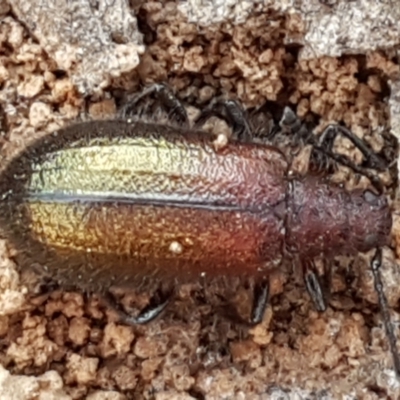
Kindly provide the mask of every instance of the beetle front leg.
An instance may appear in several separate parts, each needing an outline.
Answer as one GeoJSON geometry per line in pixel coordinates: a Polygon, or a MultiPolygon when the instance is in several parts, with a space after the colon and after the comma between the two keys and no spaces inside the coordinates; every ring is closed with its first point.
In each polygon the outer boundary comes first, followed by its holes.
{"type": "Polygon", "coordinates": [[[374,151],[366,142],[359,138],[348,129],[342,126],[338,125],[329,125],[324,131],[321,136],[319,142],[322,149],[328,152],[332,152],[333,146],[335,140],[339,134],[350,140],[354,145],[354,146],[360,150],[363,155],[365,159],[363,166],[367,168],[375,169],[379,171],[383,171],[387,169],[387,165],[384,160],[379,157],[374,151]]]}
{"type": "Polygon", "coordinates": [[[353,169],[359,172],[360,168],[355,165],[351,160],[344,156],[338,155],[333,151],[333,146],[336,139],[340,134],[352,142],[356,148],[360,150],[365,159],[363,166],[365,168],[376,169],[380,171],[387,169],[386,163],[370,148],[366,142],[359,138],[346,128],[340,125],[330,125],[326,127],[319,138],[313,134],[311,130],[302,122],[291,108],[285,106],[279,125],[280,129],[279,133],[291,133],[295,141],[302,141],[313,146],[313,151],[310,163],[314,164],[316,168],[325,170],[330,168],[332,159],[353,169]]]}
{"type": "Polygon", "coordinates": [[[154,96],[171,118],[182,124],[188,125],[189,122],[186,110],[182,103],[168,86],[163,84],[153,84],[131,98],[129,100],[120,110],[120,115],[124,118],[128,118],[134,115],[139,103],[150,96],[154,96]]]}
{"type": "Polygon", "coordinates": [[[380,193],[383,191],[383,185],[381,181],[376,175],[369,172],[366,168],[377,169],[375,170],[382,171],[388,168],[387,164],[363,141],[346,128],[339,125],[330,125],[325,129],[320,138],[318,143],[310,143],[313,145],[313,149],[310,159],[310,164],[313,168],[311,169],[329,169],[332,165],[331,159],[332,160],[349,168],[355,172],[367,177],[380,193]],[[352,162],[347,156],[333,152],[333,148],[334,142],[339,134],[350,140],[362,153],[365,159],[363,166],[359,166],[352,162]]]}
{"type": "Polygon", "coordinates": [[[246,115],[243,109],[236,101],[230,100],[218,100],[214,101],[201,112],[195,123],[195,128],[201,128],[208,119],[214,116],[222,119],[230,125],[236,138],[242,141],[249,141],[251,137],[251,129],[246,115]]]}

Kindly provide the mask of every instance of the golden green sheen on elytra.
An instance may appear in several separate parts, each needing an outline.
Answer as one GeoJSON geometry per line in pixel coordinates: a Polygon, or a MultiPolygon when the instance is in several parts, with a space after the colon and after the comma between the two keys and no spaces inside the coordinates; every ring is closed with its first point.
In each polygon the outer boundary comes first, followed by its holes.
{"type": "MultiPolygon", "coordinates": [[[[251,151],[246,158],[246,152],[226,151],[219,154],[212,147],[184,141],[172,143],[164,138],[157,139],[137,137],[124,139],[102,140],[91,139],[88,143],[75,143],[69,148],[63,149],[50,154],[44,162],[32,166],[33,172],[27,189],[31,194],[43,195],[106,196],[136,199],[140,198],[191,203],[230,205],[237,205],[244,202],[249,207],[262,204],[261,200],[265,198],[265,191],[272,186],[258,178],[262,172],[270,172],[272,162],[280,159],[280,153],[271,160],[271,154],[263,161],[263,152],[251,151]]],[[[284,163],[274,169],[282,168],[275,179],[277,188],[282,187],[277,178],[282,175],[284,163]]]]}

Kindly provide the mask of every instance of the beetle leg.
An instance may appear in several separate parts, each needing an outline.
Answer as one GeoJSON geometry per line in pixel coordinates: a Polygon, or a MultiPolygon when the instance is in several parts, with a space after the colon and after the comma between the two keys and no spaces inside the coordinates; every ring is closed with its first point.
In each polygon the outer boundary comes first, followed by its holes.
{"type": "Polygon", "coordinates": [[[269,297],[270,286],[268,280],[263,280],[259,283],[256,283],[253,290],[253,302],[250,319],[250,325],[257,325],[262,321],[268,301],[269,297]]]}
{"type": "Polygon", "coordinates": [[[359,138],[348,129],[342,126],[338,125],[329,125],[322,134],[320,138],[320,144],[322,148],[328,151],[332,151],[334,141],[339,134],[343,135],[344,137],[348,139],[353,143],[355,147],[359,149],[363,155],[365,159],[363,166],[367,168],[375,169],[379,171],[383,171],[387,169],[387,165],[385,161],[376,154],[373,150],[366,142],[359,138]]]}
{"type": "Polygon", "coordinates": [[[280,133],[288,133],[292,134],[295,144],[302,140],[308,143],[313,136],[311,131],[307,127],[298,117],[294,111],[289,107],[285,107],[281,118],[279,122],[280,129],[275,130],[275,134],[280,133]]]}
{"type": "Polygon", "coordinates": [[[379,178],[375,175],[366,170],[366,168],[376,169],[381,172],[389,167],[384,160],[376,154],[368,144],[359,138],[346,128],[339,125],[329,125],[324,131],[319,139],[302,123],[294,112],[289,107],[285,107],[282,117],[279,123],[281,130],[274,133],[287,132],[292,133],[295,143],[301,140],[308,144],[312,145],[313,149],[311,154],[310,161],[311,170],[331,170],[333,166],[332,161],[339,163],[368,178],[378,191],[382,193],[383,185],[379,178]],[[350,140],[362,153],[365,159],[363,165],[359,166],[353,163],[349,158],[344,155],[335,153],[333,150],[334,141],[339,134],[350,140]]]}
{"type": "Polygon", "coordinates": [[[219,100],[212,102],[208,107],[204,108],[195,122],[195,127],[199,128],[210,118],[214,116],[224,120],[226,122],[232,127],[235,137],[241,141],[249,141],[251,137],[251,129],[246,115],[243,109],[236,101],[230,100],[219,100]]]}
{"type": "Polygon", "coordinates": [[[264,314],[268,301],[270,288],[268,279],[263,279],[262,281],[254,284],[253,289],[253,302],[252,307],[250,313],[249,319],[243,318],[238,311],[238,309],[230,303],[226,304],[220,308],[221,313],[226,318],[240,324],[247,326],[253,326],[258,324],[263,320],[264,314]]]}
{"type": "Polygon", "coordinates": [[[141,311],[138,316],[134,317],[128,314],[127,313],[122,321],[129,325],[145,324],[153,320],[159,316],[165,309],[169,304],[171,300],[171,297],[167,297],[158,303],[150,304],[141,311]]]}
{"type": "Polygon", "coordinates": [[[332,261],[330,260],[326,260],[328,261],[324,261],[323,283],[323,285],[325,302],[328,303],[330,299],[331,295],[332,279],[332,261]]]}
{"type": "Polygon", "coordinates": [[[153,320],[159,316],[166,308],[169,304],[172,298],[173,294],[172,290],[164,294],[161,290],[158,290],[157,294],[153,296],[150,300],[149,305],[144,308],[137,316],[133,316],[121,309],[121,307],[115,300],[108,292],[103,299],[109,307],[116,311],[120,319],[120,321],[128,325],[134,325],[145,324],[153,320]]]}
{"type": "Polygon", "coordinates": [[[168,115],[181,124],[188,124],[188,118],[186,110],[180,100],[176,97],[171,89],[167,85],[161,84],[154,84],[148,87],[147,87],[139,93],[131,98],[122,108],[120,112],[123,118],[128,118],[133,115],[134,115],[140,101],[144,100],[144,99],[153,95],[168,113],[168,115]]]}
{"type": "Polygon", "coordinates": [[[338,125],[330,125],[323,132],[318,143],[312,142],[313,150],[311,154],[310,163],[313,167],[327,169],[331,168],[332,166],[328,159],[335,161],[349,168],[358,173],[367,177],[380,193],[383,191],[383,184],[377,175],[370,172],[365,168],[370,168],[382,171],[388,167],[383,159],[378,156],[367,144],[356,136],[346,128],[338,125]],[[333,145],[338,134],[341,134],[351,141],[362,153],[365,159],[363,166],[359,166],[352,162],[347,156],[333,152],[333,145]]]}
{"type": "Polygon", "coordinates": [[[381,277],[380,270],[382,263],[382,249],[378,248],[375,253],[372,259],[370,266],[373,274],[374,280],[374,284],[377,295],[385,329],[393,359],[394,365],[395,370],[398,376],[400,376],[400,357],[399,353],[397,349],[396,338],[391,321],[388,304],[388,302],[383,289],[383,285],[381,277]]]}
{"type": "Polygon", "coordinates": [[[320,278],[313,261],[309,260],[303,263],[305,285],[308,292],[318,312],[319,311],[325,311],[327,307],[323,286],[321,283],[320,278]]]}

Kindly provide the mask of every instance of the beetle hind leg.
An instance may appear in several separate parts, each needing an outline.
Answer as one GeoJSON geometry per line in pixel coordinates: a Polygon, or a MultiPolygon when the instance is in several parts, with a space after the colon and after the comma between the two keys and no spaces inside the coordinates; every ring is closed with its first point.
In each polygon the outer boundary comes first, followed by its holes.
{"type": "Polygon", "coordinates": [[[129,118],[137,114],[139,103],[153,96],[168,114],[168,116],[177,122],[183,124],[188,125],[188,116],[185,107],[168,86],[163,84],[153,84],[132,97],[120,110],[120,115],[124,118],[129,118]]]}

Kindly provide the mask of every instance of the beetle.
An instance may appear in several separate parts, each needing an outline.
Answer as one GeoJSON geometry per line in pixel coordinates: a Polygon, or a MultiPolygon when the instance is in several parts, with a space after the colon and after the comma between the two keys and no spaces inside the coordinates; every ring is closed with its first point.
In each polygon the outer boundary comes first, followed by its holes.
{"type": "MultiPolygon", "coordinates": [[[[185,108],[165,85],[156,85],[143,91],[124,107],[119,119],[83,122],[69,126],[37,140],[9,162],[0,174],[0,223],[4,234],[18,249],[16,260],[21,270],[39,264],[63,287],[77,287],[88,291],[107,292],[110,286],[130,288],[140,285],[143,280],[182,281],[196,280],[201,276],[250,276],[255,278],[254,301],[249,323],[256,324],[261,322],[268,299],[270,275],[286,262],[299,258],[306,287],[318,311],[324,311],[327,306],[324,286],[313,260],[321,254],[328,259],[340,254],[353,254],[378,248],[371,264],[396,369],[400,372],[400,362],[380,276],[381,247],[388,244],[392,222],[391,212],[378,178],[332,151],[334,138],[339,134],[345,135],[362,151],[370,167],[381,168],[383,161],[362,141],[342,127],[328,127],[317,143],[300,124],[295,130],[313,144],[313,160],[332,159],[368,176],[377,189],[348,191],[318,176],[308,175],[301,177],[291,175],[287,157],[275,146],[252,141],[250,124],[240,106],[234,101],[216,102],[201,112],[194,127],[189,127],[185,108]],[[134,108],[149,95],[155,95],[181,126],[146,122],[132,117],[134,108]],[[217,147],[213,136],[200,129],[201,124],[212,115],[220,116],[231,124],[238,140],[217,147]]],[[[166,298],[147,307],[136,317],[125,315],[122,320],[132,324],[149,322],[163,311],[170,299],[166,298]]],[[[299,124],[293,112],[286,108],[280,123],[281,127],[299,124]]]]}

